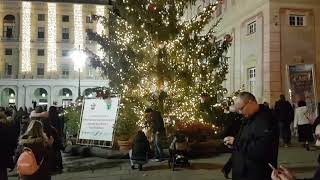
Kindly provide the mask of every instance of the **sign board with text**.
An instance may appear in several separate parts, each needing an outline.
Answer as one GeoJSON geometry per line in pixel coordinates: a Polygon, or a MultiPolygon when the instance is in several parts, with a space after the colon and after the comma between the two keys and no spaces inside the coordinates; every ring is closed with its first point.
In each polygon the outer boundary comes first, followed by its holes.
{"type": "MultiPolygon", "coordinates": [[[[81,118],[81,125],[78,139],[82,141],[84,140],[93,141],[102,141],[107,142],[105,141],[113,142],[113,135],[114,125],[116,121],[117,117],[117,113],[119,105],[119,97],[112,97],[107,99],[85,99],[84,101],[82,113],[81,118]]],[[[90,142],[85,144],[90,145],[90,142]]]]}

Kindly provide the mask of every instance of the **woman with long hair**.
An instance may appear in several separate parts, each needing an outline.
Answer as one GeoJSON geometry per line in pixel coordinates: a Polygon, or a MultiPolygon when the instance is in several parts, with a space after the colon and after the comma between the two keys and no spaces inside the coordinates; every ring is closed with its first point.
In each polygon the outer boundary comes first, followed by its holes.
{"type": "Polygon", "coordinates": [[[38,171],[32,175],[28,176],[22,176],[21,175],[20,180],[50,180],[51,178],[48,167],[48,150],[51,145],[54,141],[52,137],[48,138],[44,132],[43,130],[43,126],[41,122],[36,120],[34,120],[30,122],[30,123],[25,134],[21,136],[18,145],[19,143],[18,153],[20,154],[22,153],[24,148],[30,148],[35,156],[37,163],[40,167],[38,171]]]}
{"type": "Polygon", "coordinates": [[[297,127],[298,131],[298,136],[299,142],[303,143],[303,145],[306,149],[308,152],[310,149],[308,144],[314,141],[313,136],[312,124],[311,119],[310,121],[307,114],[308,110],[305,101],[299,101],[298,104],[298,109],[297,107],[295,111],[294,122],[294,126],[295,130],[297,127]]]}

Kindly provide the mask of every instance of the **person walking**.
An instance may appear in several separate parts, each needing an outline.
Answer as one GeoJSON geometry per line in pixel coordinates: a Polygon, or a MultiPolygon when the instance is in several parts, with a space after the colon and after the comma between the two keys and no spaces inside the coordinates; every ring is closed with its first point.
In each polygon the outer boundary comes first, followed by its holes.
{"type": "Polygon", "coordinates": [[[274,112],[274,114],[278,122],[280,131],[280,136],[283,142],[284,146],[284,147],[288,147],[291,143],[291,131],[290,126],[294,119],[294,112],[293,108],[290,103],[286,100],[284,94],[280,95],[280,99],[276,102],[274,112]]]}
{"type": "Polygon", "coordinates": [[[244,119],[241,128],[237,137],[229,136],[224,139],[225,144],[233,150],[232,159],[232,179],[237,180],[264,180],[271,179],[270,175],[272,171],[268,164],[269,163],[276,167],[277,165],[279,137],[278,127],[273,117],[271,110],[264,106],[258,104],[254,96],[248,92],[241,92],[238,96],[235,102],[235,106],[239,113],[243,115],[244,119]]]}
{"type": "Polygon", "coordinates": [[[298,104],[298,109],[297,107],[295,111],[294,122],[294,128],[298,130],[298,136],[299,142],[303,143],[303,145],[306,149],[308,151],[310,150],[309,143],[314,141],[313,135],[312,124],[313,123],[311,119],[309,119],[308,114],[307,116],[308,110],[305,101],[299,101],[298,104]]]}
{"type": "Polygon", "coordinates": [[[161,142],[163,139],[165,135],[165,131],[164,122],[160,112],[158,111],[156,111],[150,108],[147,108],[145,111],[145,115],[148,122],[151,126],[152,131],[153,135],[153,140],[155,151],[155,157],[156,161],[161,162],[163,159],[163,148],[161,142]]]}
{"type": "Polygon", "coordinates": [[[17,153],[20,154],[24,151],[25,147],[31,149],[35,157],[37,163],[40,167],[37,172],[36,172],[32,175],[26,176],[20,175],[20,180],[50,180],[51,178],[50,173],[49,175],[48,160],[48,150],[54,140],[51,136],[48,140],[48,138],[44,132],[43,127],[41,122],[36,120],[34,120],[30,122],[30,123],[25,134],[21,136],[19,141],[17,153]]]}

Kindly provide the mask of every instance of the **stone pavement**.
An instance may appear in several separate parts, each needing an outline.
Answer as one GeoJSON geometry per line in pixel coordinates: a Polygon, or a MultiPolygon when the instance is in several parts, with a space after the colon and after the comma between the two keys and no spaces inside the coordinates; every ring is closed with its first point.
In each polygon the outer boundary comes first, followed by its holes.
{"type": "MultiPolygon", "coordinates": [[[[220,170],[224,163],[231,154],[223,154],[218,156],[205,159],[197,159],[191,160],[191,168],[187,169],[182,168],[175,171],[169,169],[166,161],[161,163],[151,162],[144,167],[145,171],[131,170],[127,161],[123,160],[109,160],[98,158],[86,158],[76,159],[73,161],[67,160],[74,163],[66,164],[67,168],[74,166],[75,170],[77,166],[83,167],[77,170],[79,172],[67,172],[52,177],[52,180],[78,180],[82,179],[95,180],[137,180],[141,179],[148,180],[176,180],[180,179],[187,180],[191,179],[204,180],[223,180],[224,178],[221,173],[220,170]],[[85,163],[87,166],[81,166],[81,163],[85,163]],[[99,162],[100,162],[99,167],[95,165],[99,162]]],[[[283,165],[292,169],[299,178],[307,177],[311,177],[313,174],[317,165],[316,160],[320,151],[316,150],[308,152],[299,147],[292,147],[288,148],[280,148],[279,155],[279,164],[283,165]]],[[[10,177],[9,180],[16,180],[18,177],[10,177]]]]}

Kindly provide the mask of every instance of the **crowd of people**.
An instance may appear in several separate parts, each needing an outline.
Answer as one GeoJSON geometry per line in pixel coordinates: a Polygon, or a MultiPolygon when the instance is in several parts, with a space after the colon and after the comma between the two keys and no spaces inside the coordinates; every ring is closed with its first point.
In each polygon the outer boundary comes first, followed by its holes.
{"type": "MultiPolygon", "coordinates": [[[[232,155],[225,165],[222,170],[227,179],[229,174],[232,170],[232,179],[237,180],[256,180],[261,179],[284,180],[291,180],[295,179],[291,172],[281,165],[278,170],[278,151],[280,140],[282,141],[284,147],[289,147],[291,143],[292,130],[298,132],[298,139],[306,150],[310,150],[309,144],[314,141],[314,135],[320,122],[319,118],[313,120],[307,115],[308,111],[307,106],[305,101],[299,101],[295,110],[282,94],[277,102],[272,110],[267,103],[262,104],[258,104],[254,96],[248,92],[241,92],[235,100],[233,107],[225,106],[222,118],[225,123],[224,144],[231,149],[232,155]]],[[[29,109],[20,107],[18,111],[15,107],[5,108],[0,108],[0,137],[7,137],[5,138],[0,138],[1,149],[0,147],[0,180],[7,180],[7,169],[13,170],[16,166],[19,173],[19,162],[24,160],[20,158],[25,151],[30,151],[34,154],[34,158],[38,167],[37,171],[31,175],[20,174],[20,179],[25,180],[50,180],[53,173],[61,173],[63,169],[61,151],[64,150],[64,123],[63,116],[59,116],[63,111],[61,107],[51,106],[48,111],[42,106],[38,106],[33,109],[29,109]]],[[[149,108],[145,110],[146,127],[151,128],[155,159],[160,162],[164,160],[164,156],[162,142],[166,135],[163,119],[160,112],[149,108]]],[[[140,129],[133,140],[132,148],[129,153],[131,166],[134,170],[137,163],[139,170],[143,169],[143,164],[147,163],[151,151],[148,137],[140,129]]],[[[177,132],[170,146],[170,159],[174,156],[174,152],[179,149],[181,153],[187,148],[184,143],[188,141],[188,137],[184,138],[177,132]]],[[[320,165],[313,179],[314,180],[319,179],[320,169],[320,165]]],[[[318,160],[320,164],[320,155],[318,160]]]]}
{"type": "Polygon", "coordinates": [[[63,171],[61,150],[64,150],[63,140],[64,142],[64,123],[63,116],[60,116],[63,110],[61,107],[51,106],[48,111],[47,111],[45,106],[39,106],[32,108],[21,107],[17,110],[13,105],[12,107],[4,108],[0,107],[0,143],[2,147],[0,150],[0,180],[7,180],[7,169],[13,170],[17,166],[19,172],[19,164],[20,156],[23,152],[28,151],[32,152],[33,155],[39,168],[34,174],[27,176],[20,174],[20,179],[25,180],[50,180],[52,174],[59,173],[63,171]]]}

